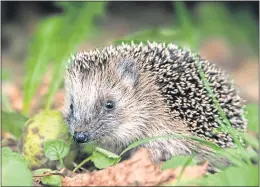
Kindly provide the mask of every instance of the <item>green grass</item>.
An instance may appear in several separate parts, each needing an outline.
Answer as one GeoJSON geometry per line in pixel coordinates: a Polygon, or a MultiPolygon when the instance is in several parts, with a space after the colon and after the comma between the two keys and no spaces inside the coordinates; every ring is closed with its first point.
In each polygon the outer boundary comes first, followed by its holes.
{"type": "Polygon", "coordinates": [[[65,13],[49,17],[41,21],[37,28],[31,41],[27,59],[25,63],[26,67],[26,75],[24,85],[23,112],[25,115],[29,115],[31,101],[37,90],[44,74],[47,71],[51,64],[53,69],[51,82],[45,104],[45,109],[49,109],[53,101],[54,94],[61,85],[68,60],[71,54],[75,53],[77,46],[88,39],[89,37],[99,33],[95,25],[94,18],[97,16],[103,16],[106,2],[73,2],[75,3],[67,2],[56,2],[59,6],[63,7],[65,13]]]}

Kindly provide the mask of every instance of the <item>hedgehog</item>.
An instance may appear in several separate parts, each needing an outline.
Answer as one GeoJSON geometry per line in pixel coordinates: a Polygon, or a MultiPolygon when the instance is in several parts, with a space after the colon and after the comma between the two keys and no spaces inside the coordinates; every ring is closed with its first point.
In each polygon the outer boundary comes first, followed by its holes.
{"type": "MultiPolygon", "coordinates": [[[[224,71],[200,56],[187,49],[182,48],[172,43],[168,44],[157,42],[148,42],[144,43],[118,44],[86,52],[78,52],[71,58],[66,71],[65,80],[64,119],[68,125],[70,133],[77,144],[92,143],[118,154],[130,144],[138,140],[149,137],[169,135],[174,135],[169,139],[160,139],[139,145],[148,149],[152,160],[156,163],[165,161],[174,156],[189,155],[195,154],[199,160],[214,160],[214,151],[208,147],[197,142],[179,137],[183,135],[199,137],[212,142],[218,146],[225,148],[234,146],[234,141],[230,134],[216,130],[221,126],[216,119],[223,119],[204,85],[197,63],[198,59],[209,84],[233,129],[244,132],[247,126],[247,122],[244,116],[244,102],[230,77],[224,71]]],[[[220,159],[215,158],[215,162],[225,162],[220,159]]]]}

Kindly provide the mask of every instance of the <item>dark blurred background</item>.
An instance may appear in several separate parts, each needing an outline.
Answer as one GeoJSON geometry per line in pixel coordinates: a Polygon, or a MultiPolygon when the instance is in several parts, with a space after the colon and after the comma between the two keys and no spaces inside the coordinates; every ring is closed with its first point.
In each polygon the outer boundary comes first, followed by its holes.
{"type": "MultiPolygon", "coordinates": [[[[253,28],[246,28],[247,24],[241,25],[241,32],[244,32],[243,29],[253,30],[255,34],[251,34],[248,40],[258,44],[250,48],[245,45],[235,45],[224,38],[217,36],[205,37],[199,43],[198,51],[205,57],[217,64],[222,68],[231,73],[236,83],[241,90],[242,95],[246,98],[248,102],[257,102],[258,98],[258,45],[259,39],[258,35],[259,31],[259,2],[255,1],[251,2],[247,1],[227,2],[217,2],[229,11],[230,15],[237,14],[245,10],[250,13],[249,21],[253,28]]],[[[2,32],[1,40],[2,44],[2,66],[5,71],[4,73],[10,75],[8,81],[8,86],[2,88],[6,94],[10,94],[10,84],[15,84],[20,90],[23,83],[22,78],[26,73],[24,70],[24,62],[27,56],[30,39],[34,32],[37,24],[45,17],[62,13],[63,9],[57,6],[56,3],[48,1],[40,2],[11,2],[3,1],[1,10],[2,32]]],[[[89,40],[81,45],[79,49],[87,50],[113,43],[112,41],[117,40],[131,33],[145,29],[166,27],[175,24],[175,8],[173,3],[169,1],[165,2],[161,1],[147,2],[120,2],[114,1],[107,4],[104,18],[95,20],[97,27],[102,30],[101,35],[94,40],[89,40]]],[[[194,2],[185,2],[187,9],[192,16],[196,16],[196,14],[205,4],[215,6],[212,2],[203,2],[198,1],[194,2]]],[[[210,24],[214,25],[216,23],[209,20],[210,24]]],[[[239,30],[239,27],[234,27],[234,30],[239,30]]],[[[21,102],[17,107],[21,107],[21,102]]]]}
{"type": "MultiPolygon", "coordinates": [[[[113,2],[108,2],[106,9],[106,16],[101,22],[97,22],[97,24],[102,25],[104,29],[106,29],[108,35],[113,35],[110,37],[118,37],[123,36],[128,33],[146,28],[167,26],[174,23],[174,18],[175,12],[173,3],[170,1],[155,1],[119,2],[115,1],[113,2]]],[[[20,58],[24,57],[26,55],[25,51],[28,38],[33,30],[33,28],[41,18],[51,15],[62,13],[63,10],[51,1],[28,2],[18,1],[20,2],[3,1],[1,14],[2,18],[2,51],[7,51],[20,58]]],[[[234,2],[232,1],[218,2],[223,4],[232,12],[238,12],[241,10],[249,10],[252,14],[252,19],[254,19],[257,25],[259,21],[259,2],[255,1],[240,1],[234,2]]],[[[186,6],[191,13],[194,13],[199,6],[204,3],[199,1],[194,2],[185,2],[186,6]]],[[[215,2],[203,2],[208,4],[215,2]]]]}

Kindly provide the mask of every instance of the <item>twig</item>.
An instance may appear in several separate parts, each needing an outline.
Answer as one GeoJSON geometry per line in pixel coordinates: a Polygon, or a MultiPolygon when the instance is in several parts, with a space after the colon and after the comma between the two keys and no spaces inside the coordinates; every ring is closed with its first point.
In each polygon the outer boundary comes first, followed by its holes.
{"type": "Polygon", "coordinates": [[[40,175],[35,175],[32,177],[42,177],[46,176],[59,175],[63,177],[64,179],[65,177],[65,175],[61,173],[44,173],[40,175]]]}

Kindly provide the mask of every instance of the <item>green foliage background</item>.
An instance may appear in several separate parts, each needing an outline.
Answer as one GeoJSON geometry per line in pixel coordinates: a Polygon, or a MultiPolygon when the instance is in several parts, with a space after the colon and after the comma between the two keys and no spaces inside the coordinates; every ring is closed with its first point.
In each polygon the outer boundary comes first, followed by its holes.
{"type": "Polygon", "coordinates": [[[62,82],[66,65],[71,54],[75,53],[78,45],[94,34],[98,34],[99,33],[94,24],[94,17],[103,15],[106,2],[56,2],[59,6],[63,7],[64,11],[63,14],[50,17],[41,21],[32,39],[30,46],[28,57],[25,63],[26,67],[26,76],[24,86],[23,113],[28,114],[32,98],[39,87],[40,82],[50,63],[53,65],[52,79],[45,105],[46,109],[50,108],[53,97],[62,82]]]}
{"type": "MultiPolygon", "coordinates": [[[[63,14],[52,16],[41,21],[36,30],[31,42],[27,59],[25,63],[26,67],[26,75],[24,83],[23,114],[28,114],[31,101],[49,64],[53,65],[52,79],[46,101],[45,108],[50,108],[54,94],[61,85],[66,65],[71,54],[75,53],[78,45],[85,41],[90,37],[97,37],[101,31],[96,28],[94,21],[96,17],[103,17],[105,12],[106,2],[57,2],[64,10],[63,14]]],[[[251,36],[257,36],[257,31],[256,26],[252,19],[249,11],[239,12],[235,15],[230,13],[226,7],[220,3],[206,3],[197,10],[197,16],[194,18],[188,11],[182,2],[174,2],[177,22],[172,27],[164,28],[152,28],[148,30],[140,31],[127,36],[121,40],[127,41],[131,40],[138,41],[160,41],[168,43],[173,42],[179,45],[188,47],[196,51],[202,38],[218,35],[226,38],[236,45],[242,44],[249,47],[256,53],[258,52],[258,42],[251,36]]],[[[117,40],[115,43],[122,42],[117,40]]]]}

